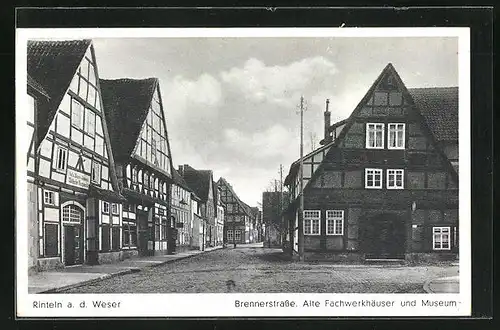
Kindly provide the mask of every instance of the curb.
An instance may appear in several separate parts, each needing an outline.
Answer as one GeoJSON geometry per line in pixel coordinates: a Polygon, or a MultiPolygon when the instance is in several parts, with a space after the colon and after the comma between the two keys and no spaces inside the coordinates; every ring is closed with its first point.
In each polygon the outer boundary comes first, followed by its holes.
{"type": "Polygon", "coordinates": [[[428,280],[424,283],[423,288],[427,293],[436,293],[430,289],[430,283],[434,280],[432,279],[430,280],[428,280]]]}
{"type": "Polygon", "coordinates": [[[214,251],[221,249],[222,248],[218,248],[208,251],[204,251],[200,253],[189,255],[184,256],[174,259],[166,260],[162,262],[150,265],[145,266],[141,268],[135,267],[109,274],[104,275],[96,278],[68,285],[65,286],[37,292],[38,294],[53,293],[58,293],[66,290],[75,288],[93,283],[118,276],[141,272],[144,269],[148,268],[152,268],[182,260],[214,251]]]}

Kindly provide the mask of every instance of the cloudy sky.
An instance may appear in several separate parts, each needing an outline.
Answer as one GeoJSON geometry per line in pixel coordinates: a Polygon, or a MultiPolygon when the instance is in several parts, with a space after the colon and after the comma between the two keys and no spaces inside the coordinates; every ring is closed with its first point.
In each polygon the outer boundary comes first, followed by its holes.
{"type": "Polygon", "coordinates": [[[222,176],[232,184],[240,198],[251,206],[255,206],[262,200],[262,193],[274,179],[279,179],[279,167],[282,163],[286,177],[291,163],[299,157],[299,116],[297,112],[300,96],[304,95],[308,108],[305,114],[305,153],[310,152],[313,145],[318,146],[323,134],[323,115],[325,100],[329,98],[333,122],[347,118],[384,67],[391,61],[407,87],[458,86],[458,38],[429,37],[421,38],[289,38],[191,38],[93,39],[101,79],[158,77],[160,82],[174,165],[189,164],[198,169],[213,169],[215,181],[222,176]]]}

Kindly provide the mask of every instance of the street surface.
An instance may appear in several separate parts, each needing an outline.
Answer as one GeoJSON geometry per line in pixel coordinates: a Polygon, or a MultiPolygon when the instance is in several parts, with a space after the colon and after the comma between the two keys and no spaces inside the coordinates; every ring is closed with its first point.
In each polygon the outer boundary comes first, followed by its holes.
{"type": "Polygon", "coordinates": [[[458,267],[449,265],[445,266],[421,266],[413,267],[397,265],[342,265],[331,263],[301,263],[283,260],[279,249],[262,248],[261,245],[242,245],[234,249],[231,244],[227,249],[221,249],[164,265],[145,269],[140,272],[115,277],[63,291],[67,293],[222,293],[229,292],[252,293],[304,292],[321,293],[425,293],[423,286],[425,281],[433,278],[458,275],[458,267]]]}

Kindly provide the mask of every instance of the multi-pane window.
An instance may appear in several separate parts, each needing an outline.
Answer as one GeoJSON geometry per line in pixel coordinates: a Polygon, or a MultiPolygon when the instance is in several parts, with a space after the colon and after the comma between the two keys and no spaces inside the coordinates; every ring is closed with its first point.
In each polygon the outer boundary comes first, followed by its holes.
{"type": "Polygon", "coordinates": [[[68,205],[63,208],[62,213],[62,218],[63,222],[81,223],[82,219],[82,211],[77,207],[73,205],[68,205]]]}
{"type": "Polygon", "coordinates": [[[95,115],[93,111],[87,108],[86,110],[85,108],[85,131],[90,134],[93,135],[95,134],[95,115]]]}
{"type": "Polygon", "coordinates": [[[344,212],[343,210],[342,210],[327,210],[326,213],[326,225],[327,229],[326,234],[329,235],[343,235],[344,212]]]}
{"type": "Polygon", "coordinates": [[[384,147],[384,124],[380,123],[367,123],[366,126],[366,148],[381,149],[385,148],[384,147]]]}
{"type": "Polygon", "coordinates": [[[100,184],[101,176],[101,164],[95,161],[93,161],[92,164],[91,177],[91,181],[95,183],[100,184]]]}
{"type": "Polygon", "coordinates": [[[50,191],[44,191],[44,203],[50,205],[55,205],[55,197],[54,192],[50,191]]]}
{"type": "Polygon", "coordinates": [[[112,214],[116,215],[119,214],[118,209],[118,204],[114,203],[112,203],[111,206],[112,214]]]}
{"type": "Polygon", "coordinates": [[[305,235],[320,235],[320,211],[318,210],[305,210],[304,213],[304,228],[303,230],[305,235]]]}
{"type": "Polygon", "coordinates": [[[112,238],[112,250],[114,251],[118,251],[120,248],[120,227],[118,226],[112,226],[111,232],[112,238]]]}
{"type": "Polygon", "coordinates": [[[132,178],[131,178],[133,183],[136,183],[137,181],[137,170],[134,168],[132,168],[132,172],[131,174],[132,178]]]}
{"type": "Polygon", "coordinates": [[[404,170],[400,169],[388,169],[387,172],[387,189],[403,189],[404,187],[404,170]]]}
{"type": "Polygon", "coordinates": [[[110,229],[110,225],[108,224],[103,224],[101,228],[101,250],[104,251],[109,251],[111,247],[110,244],[110,239],[111,241],[110,234],[111,236],[110,229]]]}
{"type": "Polygon", "coordinates": [[[109,203],[105,201],[103,201],[103,212],[107,214],[109,214],[109,203]]]}
{"type": "Polygon", "coordinates": [[[79,102],[73,98],[72,103],[72,108],[71,117],[72,125],[81,129],[83,129],[83,121],[84,109],[83,105],[79,102]]]}
{"type": "Polygon", "coordinates": [[[66,170],[67,160],[67,153],[68,153],[67,149],[60,147],[58,147],[57,150],[56,165],[56,169],[60,171],[64,171],[66,170]]]}
{"type": "Polygon", "coordinates": [[[436,250],[449,250],[450,248],[450,227],[433,227],[433,249],[436,250]]]}
{"type": "Polygon", "coordinates": [[[167,222],[166,220],[162,220],[161,225],[161,238],[162,240],[166,240],[167,238],[167,222]]]}
{"type": "Polygon", "coordinates": [[[46,223],[44,227],[45,231],[44,232],[44,241],[45,245],[44,247],[45,253],[43,254],[47,257],[54,257],[58,255],[59,249],[58,245],[59,239],[59,228],[58,224],[52,224],[46,223]]]}
{"type": "Polygon", "coordinates": [[[399,123],[391,123],[389,124],[388,125],[388,148],[391,149],[404,149],[405,147],[405,138],[404,140],[405,132],[405,124],[399,123]]]}
{"type": "Polygon", "coordinates": [[[236,241],[240,241],[241,239],[241,231],[239,230],[235,230],[235,239],[236,241]]]}
{"type": "Polygon", "coordinates": [[[233,241],[233,231],[231,230],[227,230],[227,234],[226,232],[227,237],[227,241],[233,241]]]}
{"type": "Polygon", "coordinates": [[[380,169],[365,169],[365,188],[372,189],[381,189],[382,187],[382,170],[380,169]]]}

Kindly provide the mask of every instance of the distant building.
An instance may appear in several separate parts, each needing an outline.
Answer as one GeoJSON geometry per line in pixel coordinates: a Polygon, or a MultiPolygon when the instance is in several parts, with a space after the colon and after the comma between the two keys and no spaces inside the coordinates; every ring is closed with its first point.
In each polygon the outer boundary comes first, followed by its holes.
{"type": "Polygon", "coordinates": [[[221,189],[221,199],[226,207],[224,233],[225,231],[225,237],[227,244],[238,243],[236,244],[249,243],[249,239],[250,217],[251,219],[250,209],[246,204],[242,202],[234,191],[232,187],[224,178],[220,178],[217,184],[221,189]]]}
{"type": "Polygon", "coordinates": [[[172,171],[174,182],[172,188],[171,200],[172,212],[172,221],[175,225],[175,228],[177,233],[176,237],[175,252],[180,252],[192,249],[193,247],[193,240],[198,239],[199,232],[197,233],[193,226],[193,213],[191,209],[193,203],[191,200],[194,194],[185,181],[174,167],[172,171]]]}
{"type": "Polygon", "coordinates": [[[213,174],[211,170],[197,170],[188,165],[181,165],[179,168],[179,172],[189,187],[196,195],[200,200],[201,215],[204,222],[203,236],[204,237],[205,247],[215,246],[216,242],[215,203],[214,194],[212,186],[213,182],[213,174]]]}
{"type": "Polygon", "coordinates": [[[216,235],[216,246],[222,246],[224,239],[224,233],[225,211],[225,206],[221,198],[221,188],[214,181],[212,184],[214,196],[215,206],[216,204],[215,211],[216,235]]]}
{"type": "MultiPolygon", "coordinates": [[[[360,260],[376,258],[398,258],[412,261],[454,259],[458,254],[458,87],[407,89],[393,66],[389,63],[378,77],[348,119],[330,126],[330,112],[325,111],[325,137],[321,147],[303,157],[304,168],[304,202],[303,225],[305,258],[311,260],[325,259],[338,260],[360,260]]],[[[291,204],[286,210],[293,250],[298,253],[298,218],[300,173],[298,160],[292,164],[285,182],[291,192],[291,204]]]]}

